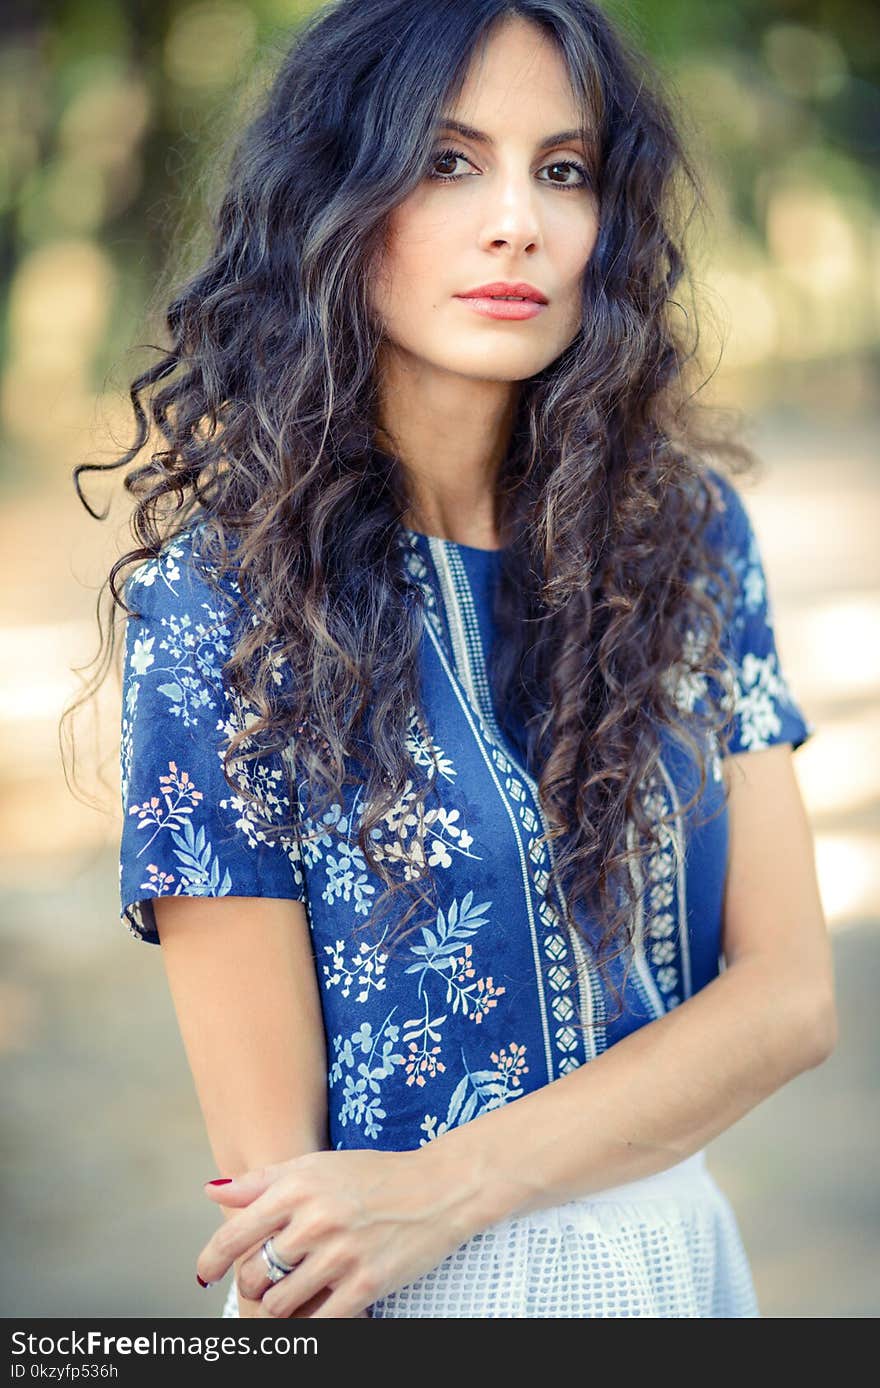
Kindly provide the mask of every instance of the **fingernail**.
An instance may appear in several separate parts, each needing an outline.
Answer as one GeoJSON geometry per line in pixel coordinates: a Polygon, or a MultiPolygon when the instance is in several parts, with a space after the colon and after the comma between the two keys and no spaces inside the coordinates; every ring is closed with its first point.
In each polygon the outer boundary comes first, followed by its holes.
{"type": "Polygon", "coordinates": [[[196,1274],[197,1281],[201,1287],[206,1288],[210,1287],[214,1285],[214,1283],[204,1281],[199,1274],[196,1274]]]}
{"type": "Polygon", "coordinates": [[[215,1185],[214,1186],[226,1184],[231,1182],[233,1178],[215,1178],[205,1184],[215,1185]]]}

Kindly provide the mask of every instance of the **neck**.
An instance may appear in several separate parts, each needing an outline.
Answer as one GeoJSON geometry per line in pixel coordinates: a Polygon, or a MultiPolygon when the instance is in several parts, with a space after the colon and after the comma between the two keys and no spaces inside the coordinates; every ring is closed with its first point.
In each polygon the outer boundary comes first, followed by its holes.
{"type": "Polygon", "coordinates": [[[383,358],[376,442],[397,459],[405,474],[409,502],[402,522],[412,530],[489,550],[500,547],[497,508],[497,478],[510,441],[517,399],[517,384],[466,377],[442,371],[394,348],[383,358]]]}

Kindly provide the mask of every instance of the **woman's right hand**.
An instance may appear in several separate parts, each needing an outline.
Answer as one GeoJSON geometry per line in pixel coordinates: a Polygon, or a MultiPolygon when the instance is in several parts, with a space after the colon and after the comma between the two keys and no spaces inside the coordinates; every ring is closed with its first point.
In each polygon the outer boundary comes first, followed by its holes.
{"type": "MultiPolygon", "coordinates": [[[[263,1307],[262,1298],[254,1300],[245,1297],[238,1287],[237,1274],[239,1265],[245,1261],[261,1246],[263,1240],[259,1240],[243,1255],[235,1261],[236,1289],[240,1318],[265,1318],[278,1319],[268,1316],[263,1307]]],[[[297,1317],[287,1318],[298,1318],[311,1315],[312,1311],[323,1305],[331,1293],[332,1288],[326,1288],[299,1307],[297,1317]]],[[[370,1318],[368,1311],[364,1309],[351,1318],[370,1318]]]]}
{"type": "MultiPolygon", "coordinates": [[[[237,1289],[239,1312],[240,1318],[269,1318],[263,1309],[261,1300],[253,1301],[243,1296],[241,1292],[237,1289]]],[[[322,1305],[330,1293],[330,1288],[326,1290],[298,1309],[298,1318],[304,1315],[309,1316],[312,1310],[322,1305]]],[[[361,1310],[354,1318],[370,1318],[366,1310],[361,1310]]]]}

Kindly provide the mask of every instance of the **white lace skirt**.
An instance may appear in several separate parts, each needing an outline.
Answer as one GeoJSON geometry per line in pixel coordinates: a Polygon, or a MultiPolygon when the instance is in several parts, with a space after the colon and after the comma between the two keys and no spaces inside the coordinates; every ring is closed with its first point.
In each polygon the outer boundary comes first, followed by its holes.
{"type": "MultiPolygon", "coordinates": [[[[705,1149],[676,1165],[643,1179],[533,1213],[511,1216],[479,1232],[423,1276],[371,1304],[371,1318],[692,1317],[721,1318],[760,1317],[749,1265],[732,1208],[706,1166],[705,1149]]],[[[221,1315],[229,1318],[239,1315],[233,1279],[221,1315]]]]}

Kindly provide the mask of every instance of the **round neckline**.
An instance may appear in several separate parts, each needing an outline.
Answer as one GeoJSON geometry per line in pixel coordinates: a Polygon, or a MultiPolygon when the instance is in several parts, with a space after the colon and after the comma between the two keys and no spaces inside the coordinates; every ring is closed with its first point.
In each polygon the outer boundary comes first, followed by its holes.
{"type": "Polygon", "coordinates": [[[487,549],[469,545],[443,537],[428,535],[423,532],[418,532],[404,526],[403,529],[406,534],[426,542],[436,542],[467,554],[482,556],[486,558],[499,558],[504,552],[504,548],[487,549]]]}

